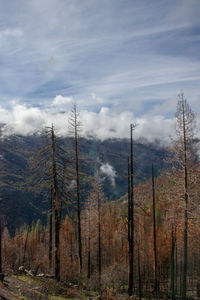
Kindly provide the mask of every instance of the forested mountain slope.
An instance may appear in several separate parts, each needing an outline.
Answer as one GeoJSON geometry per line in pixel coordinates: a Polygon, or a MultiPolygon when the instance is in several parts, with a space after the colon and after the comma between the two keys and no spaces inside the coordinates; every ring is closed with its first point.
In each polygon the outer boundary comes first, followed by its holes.
{"type": "MultiPolygon", "coordinates": [[[[1,166],[0,177],[1,199],[2,197],[1,206],[4,220],[3,222],[13,233],[16,227],[18,227],[24,223],[29,223],[39,218],[45,221],[49,203],[48,194],[41,193],[40,189],[33,185],[33,181],[29,163],[30,155],[42,147],[42,138],[36,135],[34,136],[12,136],[8,138],[4,138],[0,143],[0,160],[1,166]]],[[[127,192],[127,160],[129,149],[129,141],[125,139],[109,140],[102,141],[93,139],[81,139],[79,147],[80,166],[81,198],[82,205],[87,197],[87,193],[90,188],[91,180],[94,175],[98,173],[102,181],[104,190],[108,201],[119,199],[121,196],[127,192]]],[[[166,150],[157,143],[153,144],[139,141],[135,141],[134,146],[135,168],[135,180],[136,184],[144,182],[151,176],[151,164],[154,163],[157,174],[164,166],[164,159],[166,156],[166,150]]],[[[73,157],[73,142],[69,137],[62,140],[62,146],[68,153],[68,158],[72,161],[71,168],[74,168],[73,157]]]]}

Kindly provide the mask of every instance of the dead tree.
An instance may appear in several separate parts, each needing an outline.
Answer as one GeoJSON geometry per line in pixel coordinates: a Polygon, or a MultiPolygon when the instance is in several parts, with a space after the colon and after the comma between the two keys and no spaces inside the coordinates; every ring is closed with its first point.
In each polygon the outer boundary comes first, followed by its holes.
{"type": "Polygon", "coordinates": [[[101,240],[101,201],[100,197],[99,192],[97,192],[98,198],[98,266],[99,282],[99,290],[101,295],[101,280],[102,264],[102,257],[101,240]]]}
{"type": "Polygon", "coordinates": [[[2,273],[2,231],[1,218],[1,214],[0,216],[0,273],[2,273]]]}
{"type": "Polygon", "coordinates": [[[43,189],[44,195],[47,190],[51,191],[50,200],[49,237],[49,264],[51,269],[52,261],[54,258],[54,274],[56,279],[60,281],[60,226],[61,218],[60,220],[62,204],[63,199],[68,197],[69,193],[67,189],[67,185],[68,175],[66,171],[66,167],[69,163],[66,152],[62,146],[63,141],[55,136],[55,131],[53,123],[51,127],[46,127],[44,131],[42,136],[43,142],[40,149],[32,156],[31,161],[31,165],[34,176],[33,184],[38,188],[39,186],[43,189]],[[52,258],[52,253],[55,255],[52,258]],[[64,191],[64,185],[65,187],[65,194],[64,191]]]}
{"type": "Polygon", "coordinates": [[[171,288],[172,296],[172,300],[175,300],[175,244],[176,244],[174,228],[174,224],[172,224],[171,241],[171,288]]]}
{"type": "Polygon", "coordinates": [[[129,221],[128,219],[129,233],[129,273],[128,292],[129,296],[133,295],[134,283],[134,193],[133,188],[134,190],[133,177],[133,132],[134,126],[132,123],[130,126],[130,199],[128,207],[129,210],[128,215],[129,221]]]}
{"type": "Polygon", "coordinates": [[[128,173],[128,241],[130,244],[130,169],[129,156],[128,158],[128,171],[127,169],[128,173]]]}
{"type": "Polygon", "coordinates": [[[25,262],[26,253],[28,240],[29,232],[29,228],[27,227],[26,235],[24,244],[23,255],[22,265],[24,266],[25,262]]]}
{"type": "Polygon", "coordinates": [[[58,178],[56,158],[56,152],[55,137],[53,124],[52,123],[51,132],[52,152],[52,164],[53,192],[54,201],[55,209],[54,207],[55,232],[54,230],[55,236],[55,278],[58,280],[60,280],[60,240],[59,236],[60,230],[60,220],[59,205],[58,186],[58,178]]]}
{"type": "Polygon", "coordinates": [[[74,104],[74,106],[71,112],[71,115],[69,119],[69,130],[74,140],[75,157],[76,175],[76,185],[77,205],[77,209],[78,229],[78,236],[79,256],[79,263],[80,273],[82,270],[82,247],[81,228],[81,216],[80,197],[80,193],[79,164],[79,136],[81,124],[79,120],[79,114],[77,111],[76,104],[74,104]]]}
{"type": "Polygon", "coordinates": [[[154,275],[155,280],[154,287],[155,291],[157,291],[159,290],[158,273],[157,253],[157,241],[156,218],[156,205],[155,200],[156,202],[155,195],[155,184],[154,171],[154,167],[152,163],[152,190],[153,208],[153,231],[154,249],[154,275]]]}
{"type": "Polygon", "coordinates": [[[91,275],[91,219],[90,221],[91,215],[91,207],[89,203],[88,212],[88,263],[87,278],[90,279],[91,275]]]}
{"type": "Polygon", "coordinates": [[[141,264],[140,260],[141,262],[140,255],[140,244],[139,246],[140,241],[138,241],[138,288],[139,300],[143,299],[142,298],[142,286],[141,271],[141,264]]]}
{"type": "Polygon", "coordinates": [[[49,221],[49,268],[51,271],[52,265],[52,239],[53,231],[52,233],[53,227],[53,196],[52,198],[53,191],[51,187],[50,200],[50,204],[49,221]]]}
{"type": "Polygon", "coordinates": [[[90,207],[93,207],[93,212],[95,213],[96,223],[96,233],[97,253],[97,263],[98,279],[99,293],[101,298],[102,287],[101,289],[101,285],[102,265],[102,231],[102,204],[105,199],[101,184],[97,178],[92,184],[91,191],[90,191],[88,199],[90,207]]]}
{"type": "Polygon", "coordinates": [[[187,287],[187,280],[188,258],[188,203],[189,199],[188,190],[188,173],[189,163],[192,159],[192,155],[194,154],[193,149],[193,140],[195,125],[195,116],[185,98],[183,92],[179,96],[179,100],[177,106],[176,118],[177,124],[176,130],[177,134],[177,139],[175,143],[175,151],[177,158],[179,162],[179,166],[183,171],[183,179],[184,189],[183,193],[184,197],[184,236],[183,241],[184,245],[183,264],[182,284],[182,288],[181,299],[184,300],[186,299],[187,287]]]}

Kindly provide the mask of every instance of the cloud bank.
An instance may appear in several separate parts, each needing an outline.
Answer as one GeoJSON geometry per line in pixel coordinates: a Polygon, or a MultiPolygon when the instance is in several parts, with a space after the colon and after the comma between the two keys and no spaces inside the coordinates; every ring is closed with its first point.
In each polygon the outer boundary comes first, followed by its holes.
{"type": "MultiPolygon", "coordinates": [[[[100,110],[97,112],[86,110],[80,110],[80,121],[82,125],[82,130],[81,135],[87,138],[96,138],[102,140],[112,138],[129,138],[129,129],[130,123],[134,123],[137,125],[134,131],[134,135],[135,139],[143,137],[152,142],[155,139],[160,139],[164,142],[168,140],[170,135],[174,129],[174,120],[165,118],[161,115],[146,115],[136,118],[132,112],[128,111],[117,112],[110,108],[102,106],[100,110]]],[[[14,134],[23,135],[30,135],[42,130],[45,126],[50,126],[53,122],[56,129],[57,134],[63,136],[69,135],[68,128],[68,122],[70,115],[70,111],[72,99],[60,96],[56,96],[48,107],[43,108],[35,107],[25,104],[21,104],[13,102],[11,108],[6,108],[0,107],[0,119],[2,124],[4,124],[4,129],[3,131],[5,135],[10,135],[14,134]],[[57,110],[57,106],[62,108],[61,110],[57,110]]]]}

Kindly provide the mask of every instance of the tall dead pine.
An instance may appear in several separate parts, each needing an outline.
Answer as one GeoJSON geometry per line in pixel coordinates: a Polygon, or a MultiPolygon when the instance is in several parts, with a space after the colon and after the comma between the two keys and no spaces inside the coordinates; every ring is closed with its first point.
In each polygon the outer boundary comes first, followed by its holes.
{"type": "Polygon", "coordinates": [[[50,204],[49,221],[49,268],[51,271],[52,265],[52,237],[53,231],[52,233],[53,221],[53,196],[52,198],[53,194],[53,190],[51,187],[50,198],[50,204]]]}
{"type": "Polygon", "coordinates": [[[178,161],[180,162],[179,166],[183,171],[183,183],[184,189],[183,193],[184,197],[184,235],[183,242],[184,246],[183,261],[182,284],[181,300],[186,300],[187,286],[187,281],[188,259],[188,203],[189,199],[188,192],[188,173],[189,163],[192,159],[193,151],[193,140],[195,125],[195,116],[185,98],[183,93],[181,93],[178,100],[176,116],[177,125],[176,129],[177,135],[177,139],[175,143],[175,153],[178,161]]]}
{"type": "Polygon", "coordinates": [[[153,231],[154,249],[154,280],[155,278],[154,287],[155,291],[157,291],[159,290],[158,273],[157,253],[157,241],[156,218],[156,205],[155,188],[155,182],[154,171],[154,167],[152,163],[152,189],[153,207],[153,231]]]}
{"type": "Polygon", "coordinates": [[[76,104],[74,104],[74,106],[71,112],[71,114],[69,120],[69,128],[70,132],[73,137],[74,141],[75,153],[76,176],[76,185],[77,205],[77,209],[78,229],[78,237],[79,259],[79,263],[80,273],[82,270],[82,247],[81,228],[81,217],[80,198],[80,188],[79,169],[79,149],[78,145],[79,139],[79,135],[81,123],[79,121],[79,114],[77,111],[76,104]]]}
{"type": "Polygon", "coordinates": [[[1,218],[1,214],[0,216],[0,273],[2,273],[2,231],[1,218]]]}
{"type": "Polygon", "coordinates": [[[130,197],[128,205],[128,219],[129,217],[128,224],[128,228],[129,232],[128,236],[129,250],[129,273],[128,292],[129,296],[133,295],[134,283],[134,194],[133,190],[134,186],[133,181],[133,133],[134,125],[130,123],[130,188],[129,193],[130,197]]]}
{"type": "Polygon", "coordinates": [[[99,192],[97,192],[98,194],[98,266],[99,282],[99,286],[100,296],[101,294],[101,278],[102,264],[101,243],[101,200],[99,194],[99,192]]]}
{"type": "Polygon", "coordinates": [[[55,230],[55,277],[58,280],[60,280],[60,240],[59,236],[60,228],[60,221],[59,206],[58,187],[58,177],[56,159],[56,154],[55,137],[53,124],[52,123],[51,132],[52,152],[52,168],[53,188],[54,206],[54,210],[55,230]]]}
{"type": "Polygon", "coordinates": [[[52,264],[54,267],[54,274],[56,279],[60,281],[60,228],[62,204],[63,200],[66,203],[70,198],[70,190],[69,188],[71,180],[70,175],[70,171],[67,167],[70,163],[67,158],[67,154],[62,146],[64,141],[56,136],[55,131],[53,123],[51,127],[46,127],[42,133],[42,141],[40,149],[32,154],[30,161],[30,166],[32,170],[33,178],[32,177],[33,186],[35,185],[38,191],[38,186],[45,196],[47,190],[51,191],[50,192],[50,200],[49,223],[49,247],[48,251],[49,261],[49,268],[51,272],[52,264]]]}

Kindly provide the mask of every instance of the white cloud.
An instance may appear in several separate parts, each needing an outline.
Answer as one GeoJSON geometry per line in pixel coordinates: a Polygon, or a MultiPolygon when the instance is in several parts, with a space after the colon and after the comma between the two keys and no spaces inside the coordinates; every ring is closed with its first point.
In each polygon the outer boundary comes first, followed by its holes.
{"type": "Polygon", "coordinates": [[[104,175],[109,178],[110,182],[111,180],[111,184],[114,188],[115,184],[115,179],[117,175],[117,174],[113,166],[112,167],[109,163],[105,163],[101,165],[100,168],[100,173],[104,175]]]}
{"type": "Polygon", "coordinates": [[[54,99],[51,105],[54,106],[65,106],[67,104],[71,104],[72,102],[72,98],[70,97],[64,97],[61,95],[57,95],[54,99]]]}
{"type": "Polygon", "coordinates": [[[8,134],[14,134],[29,135],[34,133],[39,130],[44,126],[45,122],[45,117],[43,112],[38,108],[32,107],[28,107],[25,105],[15,105],[11,111],[7,110],[0,110],[0,115],[2,122],[6,124],[5,129],[5,133],[8,134]],[[4,113],[6,113],[6,115],[4,118],[4,113]]]}
{"type": "MultiPolygon", "coordinates": [[[[94,112],[86,110],[80,110],[80,120],[82,124],[82,135],[85,137],[94,137],[102,140],[110,138],[129,138],[129,127],[130,123],[136,123],[137,125],[134,131],[134,138],[146,137],[150,142],[156,139],[160,139],[165,142],[169,139],[169,135],[173,133],[174,119],[166,119],[162,116],[143,116],[139,118],[135,118],[132,112],[126,111],[119,113],[117,113],[107,107],[102,107],[99,112],[94,112]]],[[[68,135],[68,119],[70,115],[70,111],[60,112],[56,111],[53,107],[42,109],[37,107],[33,107],[16,103],[11,109],[0,107],[0,122],[6,124],[5,129],[5,134],[14,134],[29,135],[41,130],[46,126],[50,126],[53,122],[54,124],[58,135],[64,136],[68,135]]]]}

